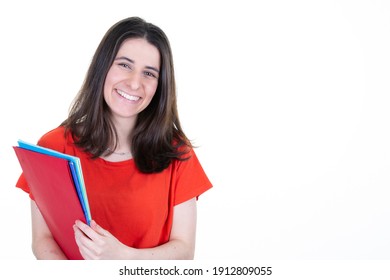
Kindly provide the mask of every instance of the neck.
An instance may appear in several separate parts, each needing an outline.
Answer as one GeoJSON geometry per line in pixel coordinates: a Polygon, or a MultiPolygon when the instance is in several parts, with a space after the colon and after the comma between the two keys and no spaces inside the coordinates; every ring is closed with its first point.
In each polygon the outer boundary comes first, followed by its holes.
{"type": "Polygon", "coordinates": [[[112,162],[119,162],[128,160],[132,159],[132,154],[119,155],[115,153],[112,153],[112,154],[100,157],[104,159],[104,160],[112,162]]]}
{"type": "Polygon", "coordinates": [[[137,118],[132,118],[120,119],[116,118],[112,120],[117,134],[117,145],[115,150],[111,150],[114,148],[112,147],[108,147],[114,154],[121,155],[131,154],[130,150],[131,142],[131,136],[135,125],[136,119],[137,118]]]}

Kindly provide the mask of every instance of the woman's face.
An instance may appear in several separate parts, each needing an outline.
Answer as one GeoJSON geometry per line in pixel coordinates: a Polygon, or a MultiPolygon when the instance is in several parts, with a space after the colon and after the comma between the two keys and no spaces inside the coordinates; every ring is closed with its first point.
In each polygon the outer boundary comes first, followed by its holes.
{"type": "Polygon", "coordinates": [[[113,117],[117,119],[131,119],[135,120],[137,115],[149,105],[156,91],[158,84],[160,68],[160,55],[158,49],[142,38],[130,39],[123,42],[107,74],[104,86],[104,98],[111,111],[113,117]]]}

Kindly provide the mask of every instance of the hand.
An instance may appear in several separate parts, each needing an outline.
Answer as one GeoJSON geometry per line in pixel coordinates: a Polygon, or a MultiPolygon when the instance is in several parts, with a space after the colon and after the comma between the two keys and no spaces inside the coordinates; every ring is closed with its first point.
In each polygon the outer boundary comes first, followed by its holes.
{"type": "Polygon", "coordinates": [[[80,251],[80,252],[84,259],[96,260],[99,259],[127,259],[131,258],[131,253],[133,253],[137,250],[123,244],[109,232],[98,225],[95,221],[91,221],[91,227],[81,221],[77,220],[74,226],[73,226],[75,234],[75,239],[80,251]]]}

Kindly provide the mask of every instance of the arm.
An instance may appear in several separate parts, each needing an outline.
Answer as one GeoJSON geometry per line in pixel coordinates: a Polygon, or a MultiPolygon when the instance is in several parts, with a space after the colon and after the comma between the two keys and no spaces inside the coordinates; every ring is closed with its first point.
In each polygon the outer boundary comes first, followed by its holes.
{"type": "Polygon", "coordinates": [[[196,199],[194,198],[174,207],[173,223],[169,242],[153,248],[143,249],[137,249],[129,247],[121,243],[113,236],[94,222],[91,222],[91,228],[78,220],[74,227],[75,231],[76,241],[79,246],[82,256],[86,259],[155,259],[159,260],[166,259],[193,259],[195,247],[196,223],[196,199]]]}
{"type": "Polygon", "coordinates": [[[42,215],[35,202],[35,201],[31,200],[31,207],[32,229],[32,249],[34,254],[37,259],[67,259],[66,257],[54,239],[42,215]]]}

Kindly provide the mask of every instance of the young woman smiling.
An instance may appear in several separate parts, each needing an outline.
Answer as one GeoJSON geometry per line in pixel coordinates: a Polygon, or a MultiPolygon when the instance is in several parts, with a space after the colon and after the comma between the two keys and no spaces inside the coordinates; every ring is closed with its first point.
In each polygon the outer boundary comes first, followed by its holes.
{"type": "MultiPolygon", "coordinates": [[[[211,184],[198,160],[191,144],[181,127],[178,115],[172,54],[168,39],[160,28],[137,17],[131,17],[118,22],[107,31],[96,51],[82,87],[73,104],[66,120],[58,127],[44,134],[37,143],[42,146],[80,157],[92,218],[90,226],[80,221],[75,221],[74,228],[75,239],[83,259],[192,259],[194,255],[196,234],[196,205],[198,196],[211,188],[211,184]]],[[[27,182],[22,174],[16,185],[30,194],[32,218],[32,247],[37,259],[67,259],[65,255],[54,239],[36,203],[27,182]]]]}

